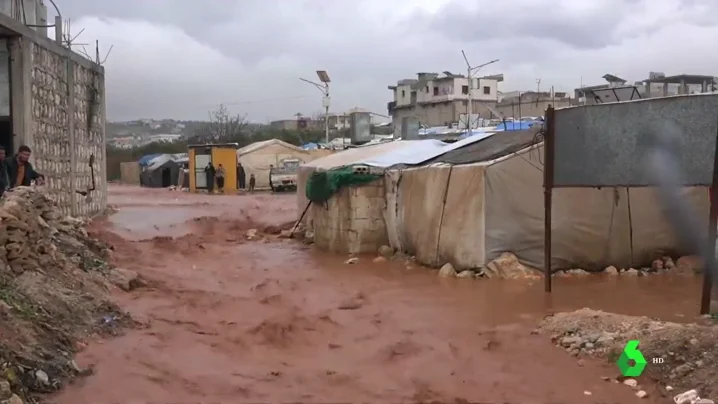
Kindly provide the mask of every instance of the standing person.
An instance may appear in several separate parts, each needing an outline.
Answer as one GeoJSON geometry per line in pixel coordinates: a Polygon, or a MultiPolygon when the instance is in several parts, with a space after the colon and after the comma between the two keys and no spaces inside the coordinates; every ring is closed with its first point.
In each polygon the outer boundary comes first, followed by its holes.
{"type": "Polygon", "coordinates": [[[0,196],[1,198],[5,191],[10,186],[10,182],[5,161],[6,155],[6,149],[2,146],[0,146],[0,196]]]}
{"type": "Polygon", "coordinates": [[[269,177],[269,186],[271,191],[272,191],[273,193],[274,189],[272,182],[272,171],[274,170],[274,166],[270,164],[269,177]]]}
{"type": "Polygon", "coordinates": [[[207,185],[206,183],[207,189],[209,194],[212,194],[214,189],[215,171],[215,169],[210,160],[210,162],[207,165],[204,170],[205,171],[206,179],[207,185]]]}
{"type": "Polygon", "coordinates": [[[237,167],[237,168],[238,189],[243,190],[246,188],[246,175],[245,170],[242,164],[238,162],[237,167]]]}
{"type": "Polygon", "coordinates": [[[225,170],[221,163],[219,165],[215,175],[219,192],[222,193],[224,192],[225,170]]]}
{"type": "Polygon", "coordinates": [[[249,190],[252,194],[253,192],[255,187],[256,181],[254,173],[250,174],[249,185],[249,190]]]}
{"type": "Polygon", "coordinates": [[[44,176],[41,174],[35,171],[32,165],[29,161],[31,154],[31,150],[26,144],[19,147],[16,155],[8,159],[4,159],[6,173],[9,179],[9,183],[6,189],[11,189],[18,186],[30,186],[34,180],[39,185],[44,185],[44,176]]]}

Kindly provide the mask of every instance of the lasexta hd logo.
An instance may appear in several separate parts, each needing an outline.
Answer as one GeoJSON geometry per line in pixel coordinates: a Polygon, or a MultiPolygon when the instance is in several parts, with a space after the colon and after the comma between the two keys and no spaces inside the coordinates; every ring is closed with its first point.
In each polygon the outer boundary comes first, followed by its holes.
{"type": "Polygon", "coordinates": [[[627,377],[637,377],[642,374],[647,364],[646,360],[641,352],[638,348],[639,342],[638,340],[629,340],[617,362],[617,365],[621,372],[622,376],[627,377]]]}

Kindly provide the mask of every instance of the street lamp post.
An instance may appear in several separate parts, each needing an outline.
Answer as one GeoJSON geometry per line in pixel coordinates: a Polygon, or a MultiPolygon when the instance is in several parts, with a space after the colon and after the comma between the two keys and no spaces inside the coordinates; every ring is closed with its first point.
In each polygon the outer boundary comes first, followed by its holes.
{"type": "Polygon", "coordinates": [[[330,98],[329,87],[330,79],[326,71],[318,70],[316,72],[321,84],[302,78],[299,79],[303,81],[313,85],[321,91],[323,95],[322,101],[325,112],[325,141],[328,147],[329,143],[329,116],[330,98]]]}
{"type": "Polygon", "coordinates": [[[499,61],[499,58],[477,66],[471,66],[466,55],[464,51],[461,51],[467,66],[468,94],[467,117],[467,121],[466,125],[467,131],[470,135],[472,130],[471,126],[473,109],[472,102],[472,93],[473,81],[472,76],[482,68],[488,65],[495,63],[499,61]]]}

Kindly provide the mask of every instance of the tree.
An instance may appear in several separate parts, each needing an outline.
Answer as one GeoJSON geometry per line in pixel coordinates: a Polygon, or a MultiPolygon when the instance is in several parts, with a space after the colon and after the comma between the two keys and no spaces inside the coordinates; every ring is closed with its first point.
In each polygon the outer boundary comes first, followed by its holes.
{"type": "Polygon", "coordinates": [[[222,104],[215,110],[209,112],[209,122],[207,122],[199,128],[191,139],[192,143],[208,143],[213,142],[217,143],[232,142],[244,143],[240,141],[246,136],[245,130],[248,124],[246,116],[238,115],[231,115],[226,107],[222,104]]]}

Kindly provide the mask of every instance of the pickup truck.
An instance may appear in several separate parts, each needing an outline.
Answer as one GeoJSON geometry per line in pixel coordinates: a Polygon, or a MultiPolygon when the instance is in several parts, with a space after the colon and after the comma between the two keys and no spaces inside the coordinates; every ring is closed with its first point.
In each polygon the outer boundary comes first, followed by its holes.
{"type": "Polygon", "coordinates": [[[281,161],[278,167],[274,167],[270,169],[270,182],[272,190],[277,192],[287,190],[297,191],[297,172],[301,161],[297,159],[286,159],[281,161]]]}

